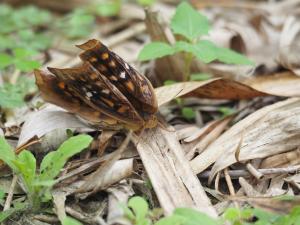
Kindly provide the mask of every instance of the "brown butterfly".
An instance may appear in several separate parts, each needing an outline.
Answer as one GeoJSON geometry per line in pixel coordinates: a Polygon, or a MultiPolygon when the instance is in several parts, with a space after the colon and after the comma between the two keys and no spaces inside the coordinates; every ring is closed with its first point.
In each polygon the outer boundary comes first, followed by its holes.
{"type": "Polygon", "coordinates": [[[52,74],[39,70],[35,70],[36,83],[40,90],[42,96],[45,101],[55,104],[73,113],[77,114],[90,122],[114,129],[127,128],[135,131],[144,128],[151,128],[157,126],[157,119],[155,115],[158,109],[156,97],[152,86],[148,79],[137,71],[116,54],[110,50],[98,40],[92,39],[85,43],[77,46],[84,51],[79,55],[84,64],[77,68],[65,69],[47,68],[52,74]]]}

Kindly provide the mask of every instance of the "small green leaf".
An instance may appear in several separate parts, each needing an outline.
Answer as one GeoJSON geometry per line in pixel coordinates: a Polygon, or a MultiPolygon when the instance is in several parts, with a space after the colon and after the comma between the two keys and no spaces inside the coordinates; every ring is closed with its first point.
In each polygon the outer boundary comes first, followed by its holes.
{"type": "Polygon", "coordinates": [[[149,207],[148,208],[148,204],[142,197],[136,196],[134,197],[132,197],[128,202],[128,207],[132,208],[133,211],[136,217],[137,222],[138,221],[144,218],[145,218],[148,213],[149,207]]]}
{"type": "Polygon", "coordinates": [[[31,49],[21,48],[15,48],[14,50],[13,48],[13,52],[16,58],[23,59],[28,59],[26,58],[30,57],[34,56],[38,54],[38,52],[31,49]]]}
{"type": "Polygon", "coordinates": [[[11,56],[7,54],[1,54],[0,52],[0,69],[3,69],[8,66],[14,63],[14,58],[11,56]]]}
{"type": "Polygon", "coordinates": [[[195,47],[191,49],[191,51],[197,58],[205,63],[209,63],[217,59],[218,57],[215,44],[214,44],[211,42],[206,40],[202,40],[193,46],[195,47]]]}
{"type": "Polygon", "coordinates": [[[212,218],[205,214],[195,210],[191,208],[178,208],[174,210],[174,215],[180,216],[186,219],[185,223],[183,224],[188,225],[220,225],[221,223],[221,222],[217,220],[212,218]]]}
{"type": "Polygon", "coordinates": [[[225,219],[231,222],[235,222],[234,221],[239,219],[240,217],[240,210],[236,208],[229,208],[224,212],[223,216],[225,219]]]}
{"type": "Polygon", "coordinates": [[[175,50],[173,47],[168,44],[161,42],[153,42],[144,46],[144,47],[139,54],[138,59],[142,61],[144,61],[162,57],[165,56],[174,54],[175,50]]]}
{"type": "Polygon", "coordinates": [[[16,68],[20,70],[20,71],[27,72],[34,70],[32,69],[37,69],[41,67],[41,63],[39,61],[29,60],[21,59],[17,59],[19,60],[15,60],[15,64],[16,68]]]}
{"type": "Polygon", "coordinates": [[[68,14],[65,18],[59,21],[57,25],[60,30],[69,38],[73,39],[85,37],[89,35],[92,31],[93,26],[94,24],[95,18],[94,16],[89,14],[86,10],[82,9],[77,9],[72,12],[72,13],[68,14]]]}
{"type": "Polygon", "coordinates": [[[222,62],[229,64],[245,65],[249,65],[253,66],[254,64],[254,62],[253,62],[246,57],[230,49],[225,48],[217,47],[217,59],[222,62]]]}
{"type": "Polygon", "coordinates": [[[233,108],[227,107],[219,107],[219,111],[223,114],[224,117],[227,116],[234,114],[236,112],[233,108]]]}
{"type": "Polygon", "coordinates": [[[51,187],[57,183],[57,181],[53,180],[47,180],[43,181],[35,180],[32,184],[32,186],[40,186],[47,187],[51,187]]]}
{"type": "Polygon", "coordinates": [[[189,120],[194,119],[196,114],[195,113],[195,112],[192,108],[188,107],[183,107],[181,111],[183,117],[189,120]]]}
{"type": "Polygon", "coordinates": [[[156,222],[154,225],[185,225],[186,223],[185,224],[186,219],[184,217],[176,215],[172,215],[168,217],[165,217],[156,222]]]}
{"type": "Polygon", "coordinates": [[[0,86],[0,106],[4,108],[13,108],[20,107],[24,105],[24,99],[23,101],[24,96],[23,94],[18,87],[14,86],[15,85],[5,83],[1,88],[0,86]]]}
{"type": "Polygon", "coordinates": [[[1,223],[11,216],[12,215],[17,212],[22,210],[26,208],[27,204],[26,206],[26,203],[17,203],[19,204],[15,204],[14,207],[9,209],[5,211],[0,212],[0,223],[1,223]]]}
{"type": "Polygon", "coordinates": [[[189,43],[181,41],[175,43],[175,47],[176,51],[183,51],[193,53],[197,58],[205,63],[209,63],[216,60],[229,64],[248,65],[253,65],[253,62],[252,62],[246,57],[229,49],[216,46],[215,44],[210,41],[206,40],[202,40],[197,43],[193,45],[189,43]]]}
{"type": "Polygon", "coordinates": [[[8,6],[10,5],[4,4],[0,4],[0,17],[4,17],[9,16],[12,12],[13,11],[12,7],[8,6]]]}
{"type": "Polygon", "coordinates": [[[16,156],[13,149],[7,142],[3,136],[0,136],[0,159],[4,161],[8,166],[16,172],[17,172],[17,168],[15,166],[13,162],[16,158],[16,156]]]}
{"type": "Polygon", "coordinates": [[[62,222],[62,225],[81,225],[83,224],[78,221],[70,217],[65,217],[62,222]]]}
{"type": "Polygon", "coordinates": [[[13,17],[15,23],[19,28],[23,28],[33,26],[47,25],[51,22],[52,18],[50,13],[48,11],[44,10],[41,9],[34,6],[27,6],[19,9],[14,12],[13,17]]]}
{"type": "Polygon", "coordinates": [[[119,0],[112,0],[108,1],[104,1],[99,3],[96,7],[96,11],[97,15],[106,17],[115,16],[120,12],[121,5],[121,1],[119,0]]]}
{"type": "Polygon", "coordinates": [[[164,83],[165,87],[167,85],[171,85],[177,83],[176,81],[172,80],[168,80],[164,81],[164,83]]]}
{"type": "Polygon", "coordinates": [[[253,211],[253,215],[258,218],[259,221],[260,219],[260,222],[265,222],[260,224],[268,224],[268,223],[276,220],[280,218],[280,215],[276,215],[276,214],[264,211],[263,210],[258,208],[254,208],[253,211]]]}
{"type": "Polygon", "coordinates": [[[174,33],[177,34],[183,35],[185,37],[190,41],[197,39],[200,35],[204,35],[208,34],[210,27],[208,19],[197,11],[189,4],[186,2],[182,2],[177,8],[174,16],[172,19],[171,23],[171,27],[174,33]]]}
{"type": "Polygon", "coordinates": [[[190,80],[193,81],[204,81],[212,78],[213,77],[209,74],[203,73],[199,73],[197,74],[193,74],[190,76],[190,80]]]}
{"type": "Polygon", "coordinates": [[[138,4],[139,4],[143,6],[149,6],[154,4],[155,2],[155,0],[137,0],[138,4]]]}
{"type": "Polygon", "coordinates": [[[43,159],[41,163],[40,168],[41,173],[43,173],[48,169],[50,168],[48,167],[52,167],[54,166],[54,162],[55,158],[53,157],[55,157],[57,153],[56,151],[51,151],[53,152],[49,152],[43,159]]]}
{"type": "Polygon", "coordinates": [[[34,181],[36,173],[36,160],[32,153],[30,151],[24,150],[18,155],[16,161],[15,159],[15,164],[18,166],[19,170],[26,181],[31,184],[34,181]]]}
{"type": "MultiPolygon", "coordinates": [[[[15,42],[10,36],[2,35],[1,36],[1,31],[0,34],[0,51],[4,51],[4,50],[13,48],[15,46],[15,42]]],[[[0,61],[1,63],[1,58],[0,61]]],[[[1,65],[0,67],[1,69],[1,65]]]]}
{"type": "Polygon", "coordinates": [[[135,217],[131,209],[129,209],[126,205],[122,204],[120,204],[120,206],[122,209],[124,213],[125,217],[127,217],[129,220],[134,221],[135,219],[135,217]]]}
{"type": "Polygon", "coordinates": [[[192,53],[192,54],[205,63],[209,63],[217,59],[216,51],[215,50],[215,46],[212,42],[206,41],[199,41],[198,43],[194,44],[182,41],[177,41],[179,42],[176,42],[174,47],[176,50],[176,52],[182,52],[180,51],[187,52],[192,53]]]}
{"type": "Polygon", "coordinates": [[[69,158],[87,148],[92,140],[92,137],[88,135],[79,135],[70,138],[61,145],[58,150],[57,150],[46,155],[41,164],[40,168],[41,172],[39,176],[39,181],[52,180],[57,176],[69,158]]]}

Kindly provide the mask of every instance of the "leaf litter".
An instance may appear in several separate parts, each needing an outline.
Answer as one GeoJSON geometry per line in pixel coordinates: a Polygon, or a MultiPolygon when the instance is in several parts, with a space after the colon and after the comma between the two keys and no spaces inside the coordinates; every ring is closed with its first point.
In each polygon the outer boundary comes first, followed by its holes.
{"type": "MultiPolygon", "coordinates": [[[[105,28],[99,25],[92,35],[83,39],[99,38],[122,54],[123,58],[149,77],[156,87],[155,91],[160,108],[161,118],[165,120],[165,126],[143,131],[142,135],[134,135],[123,144],[127,135],[125,131],[112,132],[99,129],[76,116],[59,108],[46,103],[42,108],[23,106],[24,110],[1,109],[0,136],[4,135],[8,141],[14,142],[16,151],[21,152],[25,146],[37,156],[43,156],[47,152],[54,150],[71,135],[87,132],[95,138],[89,149],[70,159],[58,176],[53,192],[53,198],[56,212],[52,213],[62,220],[66,213],[84,222],[100,224],[107,218],[108,225],[117,222],[125,224],[122,212],[116,202],[126,203],[130,196],[135,194],[151,196],[153,207],[161,207],[168,216],[177,207],[191,207],[215,217],[223,211],[218,207],[222,204],[231,205],[230,200],[238,204],[245,202],[274,212],[287,213],[297,201],[274,200],[269,197],[280,196],[284,194],[298,195],[300,190],[299,167],[299,101],[300,89],[298,44],[299,40],[299,22],[296,12],[292,13],[295,6],[293,1],[279,2],[242,3],[234,5],[228,1],[223,4],[214,4],[209,1],[192,1],[197,8],[210,19],[213,29],[206,38],[223,47],[228,47],[245,54],[255,62],[256,66],[225,65],[217,61],[206,64],[194,59],[191,64],[191,72],[196,73],[202,72],[211,74],[212,79],[201,81],[183,81],[184,61],[180,53],[163,57],[141,65],[136,60],[139,51],[150,35],[152,41],[160,41],[170,44],[176,39],[162,20],[168,21],[172,17],[175,7],[166,3],[159,2],[152,7],[160,12],[146,11],[146,25],[143,21],[144,13],[140,7],[125,3],[123,7],[127,9],[116,18],[101,22],[110,24],[105,28]],[[217,192],[226,198],[213,198],[204,191],[214,187],[205,182],[215,182],[217,192]],[[182,113],[182,107],[188,107],[196,112],[196,118],[185,118],[182,113]],[[174,84],[161,86],[165,80],[177,80],[174,84]],[[224,115],[223,107],[235,110],[229,115],[224,115]],[[98,200],[97,204],[90,198],[90,194],[98,200]],[[281,203],[286,205],[283,212],[281,203]],[[19,128],[11,133],[13,127],[19,128]],[[146,186],[150,181],[151,187],[146,186]],[[142,184],[143,188],[136,188],[142,184]]],[[[74,41],[64,40],[48,51],[50,57],[44,66],[78,66],[77,52],[74,52],[74,41]]],[[[1,175],[0,188],[5,184],[4,191],[19,194],[20,189],[10,190],[7,186],[7,175],[1,175]]],[[[39,98],[37,93],[32,102],[39,98]]],[[[47,216],[40,219],[47,221],[47,216]]]]}

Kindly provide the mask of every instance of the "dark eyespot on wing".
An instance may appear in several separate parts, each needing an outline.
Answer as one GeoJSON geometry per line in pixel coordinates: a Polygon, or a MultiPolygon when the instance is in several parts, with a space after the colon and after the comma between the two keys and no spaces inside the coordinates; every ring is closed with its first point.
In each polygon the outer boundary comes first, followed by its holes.
{"type": "Polygon", "coordinates": [[[107,115],[122,121],[130,123],[136,123],[142,121],[141,117],[137,114],[135,110],[131,104],[121,92],[117,89],[113,89],[113,87],[108,85],[110,84],[105,77],[104,77],[96,70],[87,64],[82,65],[84,66],[78,68],[72,69],[64,69],[48,68],[50,72],[51,72],[66,84],[69,88],[71,92],[83,101],[88,105],[98,111],[100,111],[107,115]],[[118,111],[118,109],[125,105],[127,107],[126,110],[118,111]],[[95,80],[94,77],[98,77],[95,80]]]}

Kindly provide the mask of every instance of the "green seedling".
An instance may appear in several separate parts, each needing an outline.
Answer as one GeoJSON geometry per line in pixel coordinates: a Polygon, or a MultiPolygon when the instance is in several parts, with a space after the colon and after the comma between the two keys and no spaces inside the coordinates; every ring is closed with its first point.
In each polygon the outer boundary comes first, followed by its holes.
{"type": "Polygon", "coordinates": [[[219,47],[209,40],[205,40],[202,36],[207,35],[211,28],[208,19],[197,11],[190,5],[186,2],[182,2],[177,8],[174,16],[171,21],[171,28],[174,35],[181,37],[172,45],[161,42],[153,42],[144,46],[140,53],[138,58],[142,61],[154,59],[174,54],[179,52],[183,53],[185,65],[184,72],[184,82],[191,79],[195,80],[195,75],[192,79],[190,75],[190,69],[193,59],[196,58],[205,63],[209,63],[217,60],[229,64],[250,65],[254,65],[248,58],[238,53],[226,48],[219,47]]]}
{"type": "Polygon", "coordinates": [[[0,136],[0,159],[6,163],[18,177],[22,183],[27,194],[28,203],[27,208],[33,211],[37,211],[41,208],[42,204],[52,200],[51,192],[53,185],[57,182],[55,179],[69,158],[87,148],[93,139],[88,135],[79,135],[70,138],[66,141],[56,150],[47,154],[42,161],[39,169],[37,169],[36,159],[30,151],[24,150],[18,155],[16,155],[12,147],[8,144],[4,138],[0,136]]]}

